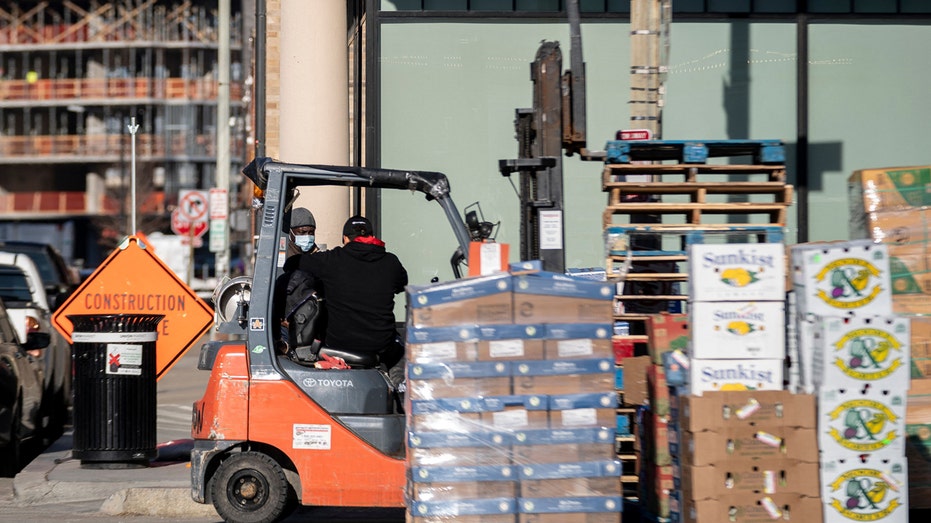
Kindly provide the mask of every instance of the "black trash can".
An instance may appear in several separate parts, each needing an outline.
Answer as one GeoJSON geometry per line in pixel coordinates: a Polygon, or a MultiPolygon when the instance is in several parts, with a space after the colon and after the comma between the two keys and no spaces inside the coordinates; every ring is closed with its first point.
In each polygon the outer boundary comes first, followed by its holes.
{"type": "Polygon", "coordinates": [[[117,314],[113,315],[67,315],[74,327],[72,335],[74,369],[73,392],[73,457],[80,460],[83,468],[124,468],[145,466],[157,456],[156,439],[156,352],[157,326],[164,315],[117,314]]]}

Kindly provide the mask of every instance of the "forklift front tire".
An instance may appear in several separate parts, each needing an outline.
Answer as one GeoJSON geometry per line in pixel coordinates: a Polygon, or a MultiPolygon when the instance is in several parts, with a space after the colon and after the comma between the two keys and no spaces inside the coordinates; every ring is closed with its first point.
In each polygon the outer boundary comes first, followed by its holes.
{"type": "Polygon", "coordinates": [[[282,469],[277,462],[267,455],[257,452],[248,451],[233,454],[222,462],[213,478],[211,493],[214,506],[220,516],[228,523],[273,523],[282,519],[290,514],[296,506],[296,497],[282,469]]]}

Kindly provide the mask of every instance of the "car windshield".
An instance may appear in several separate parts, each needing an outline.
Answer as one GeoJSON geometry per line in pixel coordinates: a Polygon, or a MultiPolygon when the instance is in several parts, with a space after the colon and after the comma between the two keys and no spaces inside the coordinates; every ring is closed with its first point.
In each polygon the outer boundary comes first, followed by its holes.
{"type": "Polygon", "coordinates": [[[0,246],[0,250],[26,254],[33,262],[36,266],[43,282],[47,282],[64,283],[55,266],[55,263],[50,254],[46,251],[42,245],[34,245],[23,243],[8,242],[0,246]]]}
{"type": "Polygon", "coordinates": [[[5,302],[28,302],[32,300],[32,295],[27,277],[23,272],[13,267],[8,266],[0,267],[0,298],[5,302]]]}

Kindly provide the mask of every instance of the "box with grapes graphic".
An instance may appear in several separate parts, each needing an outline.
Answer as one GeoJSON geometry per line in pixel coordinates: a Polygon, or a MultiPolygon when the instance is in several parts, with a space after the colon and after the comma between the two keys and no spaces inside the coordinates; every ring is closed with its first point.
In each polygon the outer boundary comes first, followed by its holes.
{"type": "Polygon", "coordinates": [[[879,395],[879,391],[887,390],[896,393],[903,393],[908,390],[910,378],[910,323],[908,318],[896,316],[857,316],[837,317],[821,317],[813,333],[815,353],[813,364],[813,381],[817,389],[862,389],[879,395]]]}
{"type": "Polygon", "coordinates": [[[888,315],[892,313],[892,295],[888,246],[868,240],[855,240],[844,242],[815,242],[793,245],[790,249],[793,288],[796,294],[798,313],[802,315],[809,313],[820,315],[842,315],[851,312],[861,316],[878,315],[888,315]]]}
{"type": "Polygon", "coordinates": [[[847,457],[821,460],[821,473],[822,499],[825,523],[849,523],[855,521],[866,521],[886,523],[907,523],[909,519],[909,511],[906,457],[890,452],[885,451],[870,454],[860,455],[851,454],[847,457]]]}
{"type": "Polygon", "coordinates": [[[739,244],[692,244],[688,246],[689,268],[689,300],[693,302],[700,301],[785,301],[786,273],[785,246],[781,243],[761,243],[739,244]]]}
{"type": "Polygon", "coordinates": [[[862,388],[824,389],[818,393],[818,429],[819,447],[823,460],[854,456],[868,453],[885,452],[900,456],[905,454],[906,426],[906,392],[896,391],[866,389],[862,388]]]}

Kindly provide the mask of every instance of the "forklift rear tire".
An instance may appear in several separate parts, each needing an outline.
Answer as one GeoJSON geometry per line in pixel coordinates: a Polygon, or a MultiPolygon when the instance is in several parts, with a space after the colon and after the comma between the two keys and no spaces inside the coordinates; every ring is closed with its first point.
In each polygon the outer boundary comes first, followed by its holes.
{"type": "Polygon", "coordinates": [[[213,478],[211,491],[214,506],[220,516],[228,523],[273,523],[287,517],[296,507],[296,497],[282,469],[277,462],[265,454],[250,451],[234,454],[222,462],[213,478]]]}

